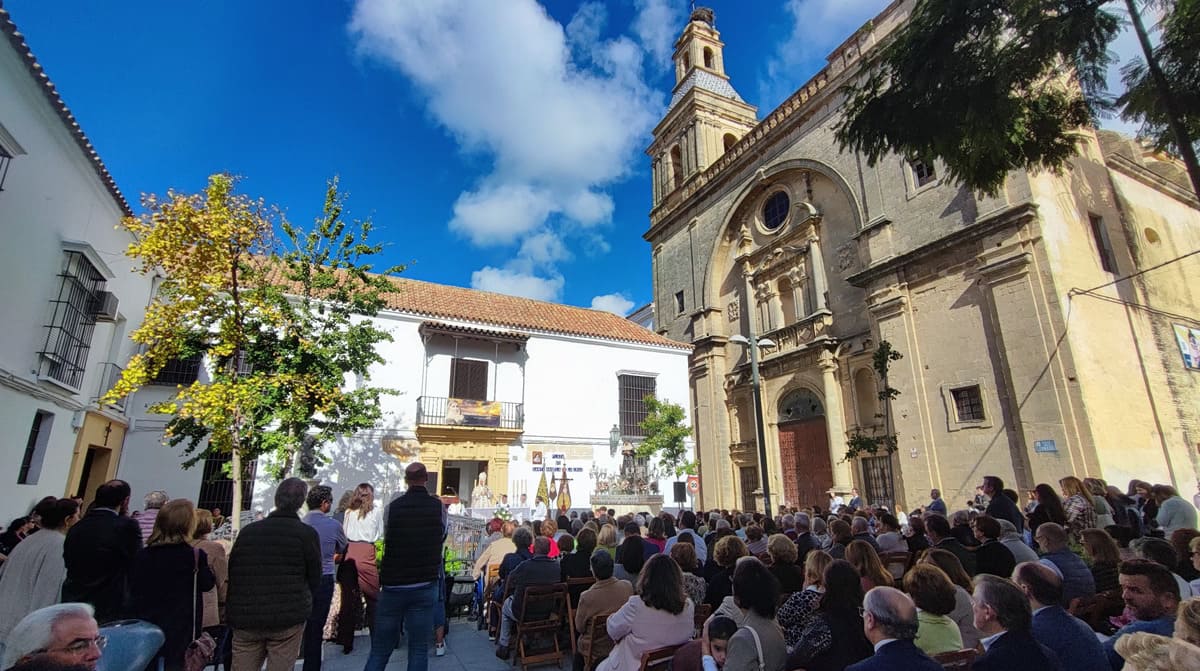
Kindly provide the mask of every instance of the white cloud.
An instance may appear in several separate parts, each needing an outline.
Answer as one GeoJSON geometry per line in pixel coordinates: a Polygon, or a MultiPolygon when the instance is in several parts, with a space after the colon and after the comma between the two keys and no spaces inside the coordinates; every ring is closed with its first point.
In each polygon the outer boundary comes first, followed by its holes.
{"type": "MultiPolygon", "coordinates": [[[[548,231],[560,239],[585,227],[610,224],[614,204],[604,189],[627,176],[642,161],[640,150],[661,112],[666,94],[648,87],[643,72],[644,48],[657,55],[663,48],[662,33],[670,33],[681,24],[669,20],[675,10],[663,0],[636,0],[638,12],[631,29],[641,42],[623,36],[602,40],[607,14],[603,4],[591,2],[582,5],[566,27],[552,19],[535,0],[510,0],[480,3],[469,0],[423,0],[419,2],[356,0],[348,28],[361,54],[391,66],[408,78],[421,93],[431,118],[451,134],[464,152],[479,154],[491,162],[491,171],[458,197],[449,227],[476,245],[519,246],[527,238],[548,231]]],[[[490,283],[506,269],[484,268],[475,275],[490,283]]],[[[531,259],[519,256],[513,260],[526,265],[531,259]]]]}
{"type": "Polygon", "coordinates": [[[556,263],[570,258],[570,253],[562,241],[555,233],[548,231],[543,231],[523,239],[518,255],[518,259],[528,261],[531,266],[552,266],[556,263]]]}
{"type": "Polygon", "coordinates": [[[767,113],[784,100],[824,66],[829,52],[844,42],[854,31],[879,14],[891,0],[786,0],[785,7],[792,21],[790,35],[776,50],[775,55],[768,60],[764,77],[760,78],[760,109],[767,113]]]}
{"type": "Polygon", "coordinates": [[[626,317],[636,304],[618,293],[595,296],[591,302],[591,309],[610,312],[619,316],[626,317]]]}
{"type": "Polygon", "coordinates": [[[550,302],[559,301],[565,281],[561,274],[544,277],[509,269],[487,266],[472,273],[471,288],[550,302]]]}
{"type": "Polygon", "coordinates": [[[633,30],[652,57],[655,66],[661,69],[670,65],[676,39],[684,24],[683,9],[685,5],[681,0],[635,0],[634,4],[637,14],[633,22],[633,30]]]}

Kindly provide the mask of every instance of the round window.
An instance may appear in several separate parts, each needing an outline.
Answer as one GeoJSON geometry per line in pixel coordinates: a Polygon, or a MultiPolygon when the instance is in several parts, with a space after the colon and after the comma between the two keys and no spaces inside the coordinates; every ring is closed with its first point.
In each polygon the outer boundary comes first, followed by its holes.
{"type": "Polygon", "coordinates": [[[768,230],[773,230],[777,229],[786,221],[790,205],[790,200],[786,192],[780,191],[771,195],[766,201],[763,206],[762,214],[764,227],[768,230]]]}

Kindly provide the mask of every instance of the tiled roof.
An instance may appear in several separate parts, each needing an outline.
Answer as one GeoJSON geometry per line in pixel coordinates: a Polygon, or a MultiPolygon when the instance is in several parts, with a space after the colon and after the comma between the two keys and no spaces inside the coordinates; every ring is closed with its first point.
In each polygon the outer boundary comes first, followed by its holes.
{"type": "Polygon", "coordinates": [[[687,78],[676,89],[668,106],[667,113],[672,110],[692,88],[704,89],[723,97],[730,98],[739,102],[744,102],[728,80],[696,67],[687,78]]]}
{"type": "Polygon", "coordinates": [[[125,215],[130,216],[132,212],[128,203],[90,141],[83,132],[79,124],[40,65],[20,32],[0,0],[0,30],[6,37],[18,56],[25,64],[30,74],[38,84],[51,107],[64,123],[96,173],[125,215]]]}
{"type": "Polygon", "coordinates": [[[437,318],[459,320],[478,324],[647,344],[689,350],[690,345],[666,338],[612,313],[447,285],[437,284],[405,278],[390,278],[396,290],[384,296],[389,310],[437,318]]]}
{"type": "Polygon", "coordinates": [[[421,334],[443,334],[455,336],[473,337],[485,340],[502,340],[518,342],[523,342],[528,340],[530,336],[526,333],[514,330],[501,330],[464,326],[434,321],[427,321],[422,323],[419,329],[421,334]]]}

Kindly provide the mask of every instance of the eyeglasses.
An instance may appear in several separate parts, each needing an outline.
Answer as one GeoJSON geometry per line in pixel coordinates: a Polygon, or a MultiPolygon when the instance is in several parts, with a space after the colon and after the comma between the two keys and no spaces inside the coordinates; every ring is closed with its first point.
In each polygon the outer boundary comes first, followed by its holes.
{"type": "MultiPolygon", "coordinates": [[[[103,636],[99,636],[95,638],[81,638],[73,641],[59,650],[76,655],[84,653],[93,645],[99,650],[103,650],[106,646],[107,642],[107,637],[103,636]]],[[[54,650],[44,649],[36,652],[54,652],[54,650]]]]}

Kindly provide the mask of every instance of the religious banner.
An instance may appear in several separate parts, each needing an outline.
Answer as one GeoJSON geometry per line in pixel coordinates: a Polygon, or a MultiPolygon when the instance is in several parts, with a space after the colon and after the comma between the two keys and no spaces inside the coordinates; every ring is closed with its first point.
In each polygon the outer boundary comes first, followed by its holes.
{"type": "Polygon", "coordinates": [[[447,404],[446,420],[448,425],[462,426],[499,427],[501,418],[501,403],[475,400],[450,398],[447,404]]]}

